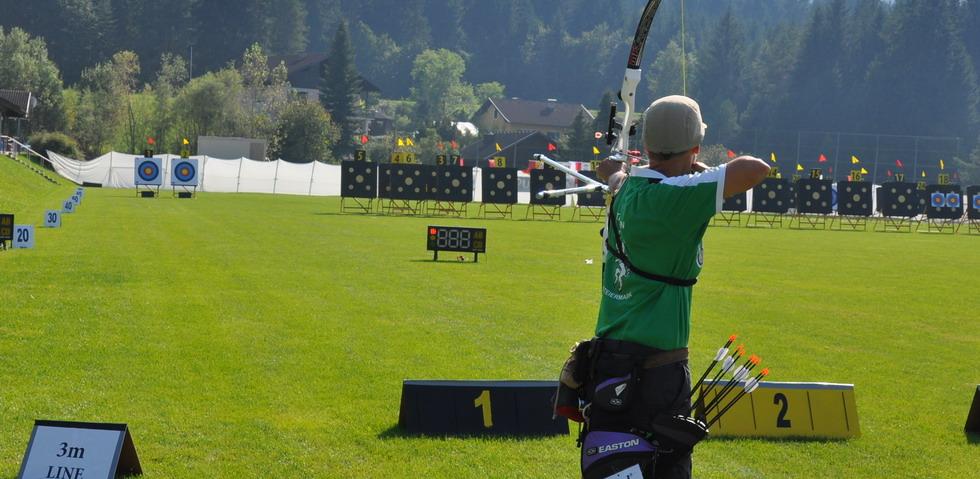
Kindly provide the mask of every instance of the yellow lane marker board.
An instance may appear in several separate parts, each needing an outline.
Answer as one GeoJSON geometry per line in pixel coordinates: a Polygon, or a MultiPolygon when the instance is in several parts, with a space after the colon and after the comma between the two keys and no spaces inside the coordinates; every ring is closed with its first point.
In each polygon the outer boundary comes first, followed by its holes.
{"type": "MultiPolygon", "coordinates": [[[[717,422],[711,427],[710,435],[717,437],[798,437],[821,438],[855,438],[860,436],[860,431],[853,384],[843,384],[793,382],[762,382],[753,393],[744,397],[717,422]]],[[[717,387],[706,381],[706,401],[710,401],[726,382],[721,380],[717,387]]],[[[723,403],[732,398],[743,386],[739,385],[723,403]]]]}

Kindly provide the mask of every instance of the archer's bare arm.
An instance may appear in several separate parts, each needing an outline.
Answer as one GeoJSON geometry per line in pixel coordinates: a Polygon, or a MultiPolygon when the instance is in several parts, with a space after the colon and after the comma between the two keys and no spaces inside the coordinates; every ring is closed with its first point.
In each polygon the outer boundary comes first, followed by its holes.
{"type": "Polygon", "coordinates": [[[615,194],[622,185],[627,176],[625,172],[625,164],[624,162],[607,159],[600,163],[596,171],[598,178],[608,184],[611,193],[615,194]]]}
{"type": "Polygon", "coordinates": [[[770,169],[769,165],[760,159],[748,156],[743,156],[732,160],[727,165],[726,169],[724,197],[729,198],[753,188],[764,180],[769,173],[770,169]]]}

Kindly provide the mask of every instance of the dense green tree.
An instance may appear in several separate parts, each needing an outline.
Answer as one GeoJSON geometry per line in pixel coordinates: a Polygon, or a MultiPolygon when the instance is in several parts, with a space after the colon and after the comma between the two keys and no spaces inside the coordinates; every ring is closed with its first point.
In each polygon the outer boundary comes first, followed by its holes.
{"type": "Polygon", "coordinates": [[[283,112],[270,151],[271,157],[298,163],[317,161],[330,163],[334,162],[331,149],[340,136],[340,131],[331,121],[330,116],[320,104],[304,100],[296,100],[288,103],[283,112]]]}
{"type": "Polygon", "coordinates": [[[593,148],[596,144],[592,123],[592,119],[583,111],[576,116],[573,122],[570,132],[564,135],[561,140],[562,147],[561,152],[562,159],[566,161],[587,161],[593,158],[593,148]]]}
{"type": "Polygon", "coordinates": [[[38,103],[32,115],[33,129],[55,131],[65,129],[66,121],[62,91],[62,84],[58,68],[49,58],[45,42],[40,38],[33,38],[20,28],[15,28],[6,34],[0,26],[0,88],[25,90],[33,92],[38,97],[38,103]]]}
{"type": "Polygon", "coordinates": [[[413,85],[411,90],[416,109],[416,120],[426,127],[432,126],[438,121],[448,118],[465,109],[466,105],[474,103],[473,87],[461,81],[466,68],[465,62],[461,56],[448,50],[441,49],[424,51],[416,57],[412,74],[413,85]]]}
{"type": "Polygon", "coordinates": [[[720,20],[712,32],[704,48],[700,52],[695,81],[692,94],[699,102],[704,116],[711,120],[711,141],[720,142],[727,142],[736,136],[739,128],[738,115],[746,106],[748,86],[745,82],[746,66],[746,42],[741,28],[731,8],[720,20]]]}
{"type": "Polygon", "coordinates": [[[177,127],[189,137],[208,136],[246,136],[247,128],[247,117],[242,107],[242,100],[244,89],[241,75],[234,69],[229,68],[194,78],[180,92],[174,101],[173,112],[179,123],[177,127]]]}
{"type": "Polygon", "coordinates": [[[354,132],[354,126],[351,120],[358,96],[361,91],[359,79],[354,62],[354,53],[351,43],[346,23],[341,23],[338,27],[322,75],[321,89],[322,93],[322,103],[340,129],[341,136],[334,146],[334,155],[341,159],[353,151],[352,139],[354,132]]]}
{"type": "MultiPolygon", "coordinates": [[[[667,47],[658,54],[649,69],[649,73],[646,78],[648,90],[653,99],[669,95],[680,95],[685,93],[685,82],[690,85],[696,84],[695,76],[698,64],[696,55],[689,50],[686,55],[682,54],[682,49],[678,41],[671,40],[667,47]],[[687,75],[685,80],[685,70],[687,75]]],[[[642,103],[638,103],[637,107],[639,110],[642,103]]]]}

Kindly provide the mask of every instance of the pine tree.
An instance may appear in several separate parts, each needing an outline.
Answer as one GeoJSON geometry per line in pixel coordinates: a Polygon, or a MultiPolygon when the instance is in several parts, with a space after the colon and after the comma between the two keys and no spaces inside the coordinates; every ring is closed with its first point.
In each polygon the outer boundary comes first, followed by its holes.
{"type": "Polygon", "coordinates": [[[730,7],[713,31],[706,45],[701,51],[698,66],[697,81],[694,86],[694,95],[700,103],[703,115],[711,122],[712,142],[724,143],[730,141],[738,132],[738,115],[747,105],[745,82],[745,37],[730,7]]]}
{"type": "Polygon", "coordinates": [[[562,139],[563,148],[562,153],[562,158],[567,161],[586,161],[592,158],[592,149],[595,145],[595,141],[592,129],[592,120],[583,110],[575,118],[570,132],[565,134],[562,139]]]}
{"type": "Polygon", "coordinates": [[[344,22],[339,25],[329,52],[329,56],[324,65],[321,87],[322,94],[321,99],[324,106],[340,129],[341,134],[339,139],[334,145],[334,157],[341,158],[352,151],[352,139],[354,132],[354,126],[351,121],[357,99],[360,91],[359,77],[354,66],[354,54],[350,41],[347,24],[344,22]]]}

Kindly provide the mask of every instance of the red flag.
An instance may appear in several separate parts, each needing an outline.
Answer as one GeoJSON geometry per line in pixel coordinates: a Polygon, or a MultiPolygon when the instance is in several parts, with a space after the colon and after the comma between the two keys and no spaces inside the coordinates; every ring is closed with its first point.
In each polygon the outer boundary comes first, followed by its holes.
{"type": "Polygon", "coordinates": [[[825,163],[828,161],[827,157],[823,154],[820,154],[818,159],[818,163],[825,163]]]}
{"type": "Polygon", "coordinates": [[[547,147],[548,151],[551,152],[557,151],[557,147],[555,144],[551,143],[549,143],[547,147]]]}
{"type": "Polygon", "coordinates": [[[897,167],[900,168],[904,168],[904,166],[901,160],[896,160],[895,162],[897,167]]]}
{"type": "Polygon", "coordinates": [[[366,135],[362,135],[360,139],[362,145],[366,145],[369,141],[369,137],[366,135]]]}
{"type": "Polygon", "coordinates": [[[893,174],[892,170],[888,169],[886,172],[886,174],[888,177],[892,177],[893,175],[893,174]]]}
{"type": "Polygon", "coordinates": [[[735,152],[730,149],[727,151],[727,155],[729,159],[733,159],[737,156],[735,152]]]}
{"type": "Polygon", "coordinates": [[[147,139],[147,143],[150,145],[155,145],[155,139],[151,137],[148,137],[147,139]]]}
{"type": "Polygon", "coordinates": [[[445,149],[445,147],[444,143],[440,143],[442,142],[438,143],[437,144],[437,148],[441,151],[445,149]]]}
{"type": "Polygon", "coordinates": [[[458,148],[458,144],[455,139],[453,140],[452,140],[450,144],[452,148],[454,150],[458,148]]]}

